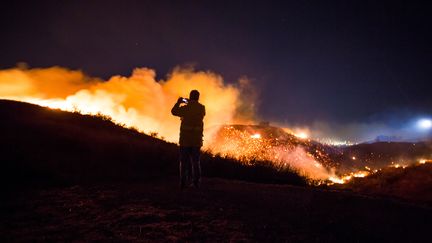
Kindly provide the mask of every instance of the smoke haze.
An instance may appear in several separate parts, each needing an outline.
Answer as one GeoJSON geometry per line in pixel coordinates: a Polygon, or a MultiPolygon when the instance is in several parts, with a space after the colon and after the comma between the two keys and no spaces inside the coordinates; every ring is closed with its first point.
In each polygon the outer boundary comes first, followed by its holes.
{"type": "MultiPolygon", "coordinates": [[[[242,78],[235,85],[225,84],[221,76],[209,71],[196,71],[190,68],[176,68],[169,74],[165,80],[156,80],[156,71],[148,68],[135,68],[130,77],[118,76],[113,76],[106,81],[101,79],[87,76],[83,72],[59,67],[29,69],[21,67],[0,71],[0,98],[16,100],[69,111],[78,111],[85,114],[101,114],[111,117],[114,122],[130,127],[134,127],[145,133],[157,133],[159,137],[171,142],[178,142],[180,120],[171,115],[170,111],[173,105],[179,97],[187,97],[192,89],[197,89],[201,92],[200,101],[206,106],[204,146],[211,145],[213,136],[221,125],[237,123],[254,123],[257,93],[247,78],[242,78]]],[[[299,147],[292,151],[274,151],[284,162],[289,164],[306,176],[316,179],[325,179],[329,173],[299,147]]],[[[234,147],[226,153],[235,157],[239,147],[234,147]]]]}
{"type": "MultiPolygon", "coordinates": [[[[168,76],[167,80],[155,80],[156,74],[154,70],[147,68],[135,68],[130,77],[114,76],[105,81],[98,78],[90,77],[79,71],[58,67],[46,68],[26,69],[19,68],[0,70],[0,98],[18,100],[71,111],[77,110],[86,114],[96,114],[100,113],[109,116],[116,122],[130,127],[134,127],[143,132],[148,133],[156,132],[161,137],[172,142],[178,142],[179,119],[171,115],[170,111],[173,105],[179,97],[188,97],[190,90],[196,89],[201,92],[200,101],[206,105],[207,114],[204,121],[207,127],[233,122],[234,117],[241,118],[242,114],[241,104],[247,103],[241,101],[239,88],[234,85],[225,84],[221,76],[211,72],[197,71],[190,69],[175,68],[168,76]]],[[[252,116],[246,108],[248,117],[252,116]]],[[[206,136],[205,140],[211,137],[206,136]]]]}

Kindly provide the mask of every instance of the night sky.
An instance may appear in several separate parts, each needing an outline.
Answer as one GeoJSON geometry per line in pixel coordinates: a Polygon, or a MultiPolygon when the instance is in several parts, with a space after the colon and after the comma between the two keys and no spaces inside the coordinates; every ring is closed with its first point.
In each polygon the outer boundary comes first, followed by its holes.
{"type": "Polygon", "coordinates": [[[233,83],[241,77],[249,78],[259,94],[258,115],[263,119],[294,124],[311,124],[317,121],[348,123],[388,122],[388,117],[406,119],[410,116],[428,116],[432,114],[432,30],[432,10],[429,6],[411,1],[402,2],[390,1],[211,1],[140,1],[43,1],[2,3],[0,50],[0,68],[10,68],[21,62],[26,62],[31,67],[47,67],[56,65],[82,70],[89,75],[106,78],[118,74],[129,76],[134,67],[150,67],[156,70],[160,79],[177,65],[194,65],[196,70],[211,70],[223,76],[226,82],[233,83]]]}

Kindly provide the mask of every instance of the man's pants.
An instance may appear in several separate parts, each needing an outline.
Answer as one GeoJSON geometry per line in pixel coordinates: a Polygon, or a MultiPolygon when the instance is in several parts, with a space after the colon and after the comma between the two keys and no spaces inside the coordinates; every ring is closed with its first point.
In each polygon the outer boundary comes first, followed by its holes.
{"type": "Polygon", "coordinates": [[[179,167],[180,171],[180,178],[182,186],[185,186],[188,181],[189,183],[192,178],[192,180],[196,187],[199,184],[201,175],[200,158],[200,147],[190,147],[180,146],[180,163],[179,167]]]}

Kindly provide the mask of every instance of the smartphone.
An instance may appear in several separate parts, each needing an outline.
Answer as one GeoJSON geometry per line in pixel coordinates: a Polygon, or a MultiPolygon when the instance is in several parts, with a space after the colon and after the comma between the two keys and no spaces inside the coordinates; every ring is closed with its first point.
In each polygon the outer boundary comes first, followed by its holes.
{"type": "Polygon", "coordinates": [[[188,103],[188,99],[184,98],[181,100],[185,103],[188,103]]]}

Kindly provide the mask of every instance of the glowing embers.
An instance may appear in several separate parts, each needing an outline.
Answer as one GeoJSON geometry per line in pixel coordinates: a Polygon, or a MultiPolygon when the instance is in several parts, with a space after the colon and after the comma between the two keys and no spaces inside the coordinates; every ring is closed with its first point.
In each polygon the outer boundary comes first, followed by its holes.
{"type": "Polygon", "coordinates": [[[327,179],[331,182],[327,183],[328,185],[335,184],[335,183],[338,184],[343,184],[346,182],[343,179],[336,176],[331,176],[327,179]]]}
{"type": "Polygon", "coordinates": [[[331,182],[327,183],[327,184],[331,185],[332,184],[343,184],[349,181],[353,178],[362,178],[367,176],[371,173],[368,171],[355,171],[357,172],[352,172],[348,174],[344,175],[340,177],[336,176],[331,176],[327,179],[331,182]]]}
{"type": "Polygon", "coordinates": [[[299,139],[292,135],[285,132],[281,129],[274,127],[266,126],[266,127],[255,125],[232,125],[228,126],[222,126],[217,133],[212,142],[207,147],[212,153],[236,159],[247,165],[251,165],[258,161],[270,162],[276,170],[292,169],[296,170],[299,174],[313,180],[327,180],[329,176],[333,174],[330,170],[330,164],[328,155],[323,149],[307,140],[299,139]]]}
{"type": "Polygon", "coordinates": [[[294,134],[295,136],[301,139],[308,139],[309,137],[309,135],[305,132],[301,132],[294,134]]]}
{"type": "Polygon", "coordinates": [[[421,164],[432,163],[432,159],[425,159],[423,158],[418,161],[420,165],[421,164]]]}
{"type": "Polygon", "coordinates": [[[254,139],[260,139],[261,137],[262,136],[258,133],[256,133],[250,136],[250,137],[254,139]]]}
{"type": "Polygon", "coordinates": [[[390,162],[392,163],[389,165],[388,164],[389,167],[398,168],[403,168],[403,169],[407,167],[408,167],[408,164],[407,166],[403,160],[401,163],[390,162]]]}
{"type": "Polygon", "coordinates": [[[242,131],[238,129],[229,126],[221,128],[217,136],[210,147],[213,153],[217,153],[221,155],[235,158],[248,165],[250,160],[261,160],[275,160],[275,155],[270,153],[269,151],[272,147],[272,144],[259,133],[254,131],[242,131]]]}

